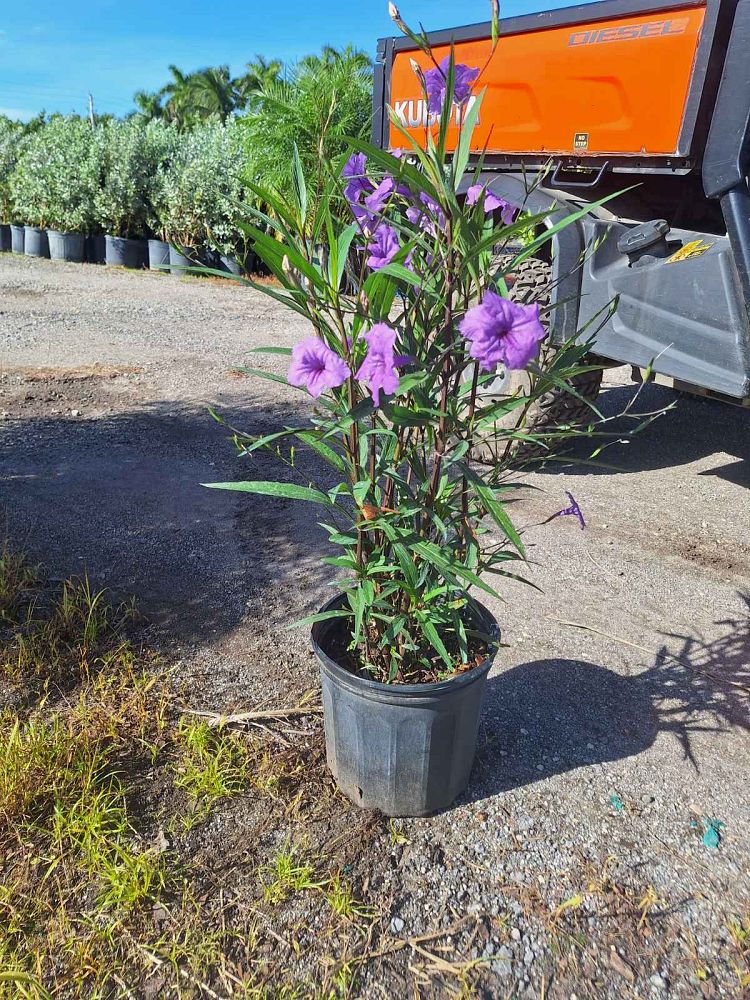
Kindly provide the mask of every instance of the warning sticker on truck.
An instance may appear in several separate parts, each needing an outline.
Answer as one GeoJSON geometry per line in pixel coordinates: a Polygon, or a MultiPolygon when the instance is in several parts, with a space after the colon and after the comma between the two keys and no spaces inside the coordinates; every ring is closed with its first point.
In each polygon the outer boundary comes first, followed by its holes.
{"type": "Polygon", "coordinates": [[[698,239],[685,244],[671,256],[667,259],[665,263],[673,263],[699,256],[704,253],[715,245],[714,243],[705,243],[702,239],[698,239]]]}

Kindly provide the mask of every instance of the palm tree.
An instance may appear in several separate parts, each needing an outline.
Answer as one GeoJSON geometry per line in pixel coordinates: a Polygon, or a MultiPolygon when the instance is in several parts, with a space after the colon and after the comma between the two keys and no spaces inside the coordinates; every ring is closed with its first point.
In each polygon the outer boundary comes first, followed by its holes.
{"type": "Polygon", "coordinates": [[[202,119],[217,116],[223,123],[238,106],[241,100],[236,81],[231,78],[228,66],[204,68],[192,74],[187,83],[187,92],[192,112],[202,119]]]}
{"type": "Polygon", "coordinates": [[[168,68],[172,78],[159,92],[160,97],[167,98],[164,107],[166,116],[177,124],[182,129],[190,123],[190,99],[189,94],[191,74],[184,74],[176,65],[171,64],[168,68]]]}
{"type": "Polygon", "coordinates": [[[260,93],[279,80],[283,65],[281,61],[276,59],[267,60],[264,56],[258,54],[253,61],[246,63],[246,73],[238,78],[236,82],[243,106],[251,105],[260,93]]]}
{"type": "Polygon", "coordinates": [[[165,113],[164,107],[162,103],[162,92],[153,93],[141,90],[134,95],[134,102],[138,110],[137,115],[147,121],[163,118],[165,113]]]}

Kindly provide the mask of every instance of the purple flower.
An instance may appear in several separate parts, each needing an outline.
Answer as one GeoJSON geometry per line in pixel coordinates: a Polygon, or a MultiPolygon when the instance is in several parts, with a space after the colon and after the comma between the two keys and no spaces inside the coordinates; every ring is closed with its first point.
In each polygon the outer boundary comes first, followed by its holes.
{"type": "Polygon", "coordinates": [[[348,202],[358,203],[363,195],[372,190],[372,184],[366,176],[367,157],[362,153],[354,153],[347,161],[342,170],[342,178],[349,180],[343,192],[348,202]]]}
{"type": "Polygon", "coordinates": [[[560,516],[574,516],[578,519],[582,531],[585,527],[585,519],[576,500],[570,492],[566,491],[566,495],[570,502],[571,505],[553,514],[550,520],[560,516]]]}
{"type": "Polygon", "coordinates": [[[361,335],[368,343],[368,350],[365,358],[354,376],[366,383],[372,395],[376,407],[380,405],[380,391],[391,394],[398,390],[399,376],[396,367],[408,363],[409,358],[393,356],[397,333],[385,323],[377,323],[368,332],[361,335]]]}
{"type": "Polygon", "coordinates": [[[487,291],[479,304],[468,310],[460,324],[461,333],[471,342],[469,353],[485,371],[494,371],[500,362],[510,369],[523,369],[537,355],[539,342],[545,337],[545,331],[539,320],[539,308],[537,304],[527,306],[511,302],[492,291],[487,291]]]}
{"type": "MultiPolygon", "coordinates": [[[[501,209],[501,219],[504,224],[508,225],[512,223],[517,209],[503,198],[496,195],[490,191],[486,191],[484,199],[484,212],[488,214],[496,210],[501,209]]],[[[477,204],[481,193],[484,189],[481,184],[475,184],[468,188],[466,200],[467,204],[472,206],[477,204]]]]}
{"type": "Polygon", "coordinates": [[[418,225],[422,229],[431,233],[435,233],[435,225],[442,229],[445,225],[445,216],[437,202],[422,191],[419,195],[419,203],[408,208],[406,212],[407,219],[414,225],[418,225]]]}
{"type": "Polygon", "coordinates": [[[396,189],[396,183],[393,177],[389,175],[385,176],[378,186],[364,200],[364,204],[369,213],[374,216],[380,214],[393,196],[396,189]]]}
{"type": "Polygon", "coordinates": [[[339,355],[325,344],[323,340],[316,336],[310,336],[292,348],[292,358],[287,378],[290,385],[307,388],[311,395],[317,398],[327,389],[331,389],[342,385],[351,374],[349,367],[339,355]]]}
{"type": "MultiPolygon", "coordinates": [[[[447,86],[447,79],[450,60],[450,56],[446,56],[441,62],[440,66],[429,70],[424,73],[425,88],[427,93],[429,113],[440,114],[444,103],[447,86]]],[[[454,83],[453,102],[458,105],[464,105],[471,95],[471,85],[479,75],[479,69],[470,67],[463,64],[454,64],[454,83]]]]}
{"type": "Polygon", "coordinates": [[[380,224],[366,247],[370,254],[366,262],[371,269],[378,270],[391,262],[400,248],[398,237],[394,228],[386,224],[380,224]]]}

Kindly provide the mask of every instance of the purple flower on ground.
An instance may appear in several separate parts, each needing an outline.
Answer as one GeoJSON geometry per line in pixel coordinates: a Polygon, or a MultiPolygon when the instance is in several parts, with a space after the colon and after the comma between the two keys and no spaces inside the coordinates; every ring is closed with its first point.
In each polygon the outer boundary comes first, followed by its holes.
{"type": "MultiPolygon", "coordinates": [[[[496,210],[501,209],[501,219],[504,224],[508,225],[512,223],[516,213],[516,208],[504,199],[490,191],[486,191],[484,198],[484,212],[488,214],[496,210]]],[[[484,189],[481,184],[475,184],[468,188],[466,200],[467,204],[472,206],[477,204],[481,193],[484,189]]]]}
{"type": "MultiPolygon", "coordinates": [[[[450,56],[446,56],[441,62],[439,66],[424,72],[425,87],[427,94],[429,112],[433,114],[440,114],[443,107],[447,85],[447,79],[450,60],[450,56]]],[[[479,74],[479,69],[462,64],[454,64],[454,83],[453,102],[460,106],[467,102],[471,94],[471,86],[479,74]]]]}
{"type": "Polygon", "coordinates": [[[545,331],[539,320],[539,308],[537,304],[527,306],[511,302],[491,290],[486,292],[481,302],[467,311],[459,327],[464,337],[471,342],[469,353],[485,371],[494,371],[499,363],[512,370],[523,369],[537,355],[539,343],[545,336],[545,331]]]}
{"type": "Polygon", "coordinates": [[[405,364],[410,360],[406,357],[398,357],[393,354],[397,336],[396,331],[384,323],[377,323],[369,331],[361,335],[368,343],[368,350],[365,358],[354,377],[366,383],[372,395],[376,407],[380,405],[380,393],[392,394],[397,391],[399,382],[397,366],[405,364]]]}
{"type": "Polygon", "coordinates": [[[294,346],[289,370],[287,378],[290,385],[307,388],[311,395],[317,398],[327,389],[331,389],[342,385],[351,374],[349,367],[339,355],[325,344],[323,340],[316,336],[311,336],[294,346]]]}
{"type": "Polygon", "coordinates": [[[372,184],[366,176],[367,157],[362,153],[353,153],[342,168],[342,178],[348,181],[344,190],[344,195],[349,202],[358,203],[363,195],[372,190],[372,184]]]}
{"type": "Polygon", "coordinates": [[[571,505],[553,514],[550,520],[560,516],[575,516],[579,521],[582,531],[586,525],[584,517],[577,502],[571,493],[566,490],[566,495],[570,502],[571,505]]]}
{"type": "Polygon", "coordinates": [[[366,262],[371,269],[378,270],[391,262],[400,248],[398,237],[394,228],[386,224],[380,224],[366,247],[370,254],[366,262]]]}
{"type": "Polygon", "coordinates": [[[424,230],[434,233],[436,224],[439,228],[445,227],[445,216],[437,202],[422,191],[419,195],[419,204],[414,205],[407,209],[406,214],[407,218],[413,225],[417,225],[424,230]]]}

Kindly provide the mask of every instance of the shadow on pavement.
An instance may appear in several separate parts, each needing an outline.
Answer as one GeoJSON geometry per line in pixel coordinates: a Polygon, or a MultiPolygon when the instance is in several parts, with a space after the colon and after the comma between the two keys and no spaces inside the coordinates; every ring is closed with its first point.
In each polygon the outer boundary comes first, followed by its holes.
{"type": "MultiPolygon", "coordinates": [[[[636,413],[659,411],[676,402],[674,407],[631,438],[629,442],[608,445],[600,456],[591,464],[586,462],[592,451],[592,444],[580,440],[561,461],[548,462],[538,469],[545,474],[602,475],[616,473],[632,473],[684,465],[717,454],[725,453],[731,456],[733,460],[698,473],[703,476],[715,476],[744,487],[750,487],[750,410],[706,398],[691,396],[678,396],[673,390],[653,384],[643,386],[634,407],[636,413]]],[[[634,385],[604,388],[597,404],[604,416],[616,418],[604,428],[609,433],[624,435],[632,430],[633,422],[617,418],[633,399],[639,387],[634,385]]]]}
{"type": "MultiPolygon", "coordinates": [[[[109,587],[117,597],[134,594],[144,614],[189,643],[231,631],[243,617],[249,597],[308,566],[317,566],[325,541],[313,511],[304,504],[203,488],[199,483],[243,479],[291,479],[293,474],[266,452],[239,459],[228,429],[217,424],[203,408],[168,402],[99,419],[85,420],[31,418],[6,421],[0,441],[0,525],[12,544],[43,565],[53,578],[87,573],[96,587],[109,587]]],[[[226,410],[226,418],[237,427],[259,434],[279,429],[300,415],[267,407],[226,410]]],[[[305,464],[325,483],[326,472],[314,458],[305,464]]]]}
{"type": "Polygon", "coordinates": [[[657,652],[653,666],[634,676],[624,676],[596,664],[571,660],[539,660],[513,667],[488,680],[476,763],[467,795],[471,802],[587,765],[628,758],[650,747],[660,732],[672,732],[681,743],[685,758],[698,770],[691,743],[693,733],[722,733],[734,728],[750,733],[750,593],[741,593],[746,612],[737,618],[716,622],[724,634],[710,642],[697,636],[671,635],[664,638],[672,640],[657,652]]]}

